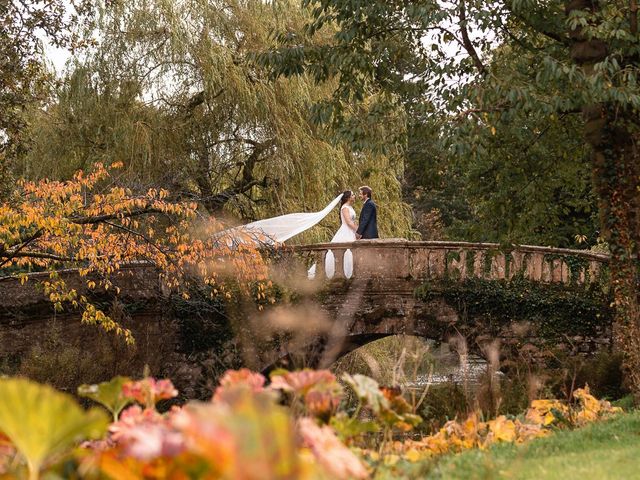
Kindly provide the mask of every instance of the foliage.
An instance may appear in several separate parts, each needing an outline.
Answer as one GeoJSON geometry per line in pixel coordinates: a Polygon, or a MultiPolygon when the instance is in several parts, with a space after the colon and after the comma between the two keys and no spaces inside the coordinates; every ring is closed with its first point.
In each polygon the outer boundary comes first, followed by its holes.
{"type": "MultiPolygon", "coordinates": [[[[231,296],[220,277],[232,274],[246,293],[251,283],[264,279],[266,269],[254,245],[246,242],[234,246],[234,240],[219,234],[221,227],[214,219],[197,222],[197,204],[168,201],[166,190],[149,189],[145,194],[135,195],[127,189],[115,186],[103,186],[112,179],[110,170],[98,164],[94,172],[86,175],[79,171],[72,180],[64,182],[44,180],[37,182],[21,181],[13,201],[0,205],[0,268],[18,267],[23,270],[34,268],[50,270],[50,279],[43,282],[44,292],[58,309],[66,304],[83,309],[83,322],[100,325],[107,331],[115,330],[131,342],[131,333],[105,314],[103,310],[90,302],[87,295],[68,285],[55,271],[63,267],[77,267],[87,289],[120,290],[114,283],[115,275],[124,264],[146,264],[160,270],[160,275],[169,288],[175,289],[188,283],[190,276],[197,276],[210,287],[212,295],[231,296]]],[[[27,281],[27,274],[19,273],[21,280],[27,281]]]]}
{"type": "Polygon", "coordinates": [[[54,0],[47,2],[8,0],[0,4],[0,16],[3,20],[0,32],[0,83],[3,87],[0,96],[0,199],[4,199],[5,190],[9,177],[8,160],[21,156],[28,147],[29,139],[21,137],[27,120],[22,116],[26,106],[45,100],[52,81],[52,75],[47,71],[42,54],[42,41],[48,41],[52,46],[69,48],[74,52],[81,47],[83,42],[78,38],[75,26],[81,21],[88,21],[92,15],[92,2],[85,0],[54,0]]]}
{"type": "MultiPolygon", "coordinates": [[[[410,235],[410,211],[401,200],[402,159],[392,153],[388,155],[354,152],[343,142],[334,141],[330,132],[309,122],[309,107],[328,96],[332,85],[317,86],[308,78],[270,80],[266,71],[251,61],[252,52],[266,48],[271,31],[282,29],[300,30],[308,17],[297,1],[273,2],[228,0],[214,4],[203,0],[184,1],[178,9],[172,2],[159,1],[102,2],[95,30],[88,31],[84,36],[97,39],[97,46],[69,64],[67,72],[47,109],[30,112],[32,149],[16,168],[19,174],[32,178],[69,179],[75,170],[118,159],[125,164],[120,180],[136,193],[150,186],[167,188],[172,197],[194,200],[218,217],[223,212],[248,220],[296,211],[320,211],[338,193],[367,183],[372,186],[379,201],[381,230],[386,237],[410,235]]],[[[338,214],[304,236],[305,240],[328,240],[335,231],[338,219],[338,214]]]]}
{"type": "Polygon", "coordinates": [[[56,391],[49,387],[36,384],[23,379],[0,379],[0,430],[10,441],[28,465],[30,479],[38,478],[40,470],[50,461],[59,460],[59,456],[65,454],[80,440],[87,438],[95,438],[103,434],[107,424],[106,414],[96,408],[86,412],[77,406],[71,397],[56,391]]]}
{"type": "MultiPolygon", "coordinates": [[[[556,400],[537,400],[524,416],[514,419],[501,416],[493,420],[481,421],[475,414],[463,422],[450,421],[435,434],[412,440],[386,441],[375,451],[367,448],[360,435],[373,426],[384,428],[397,424],[398,417],[410,422],[409,408],[400,391],[378,387],[375,381],[362,376],[345,376],[344,380],[355,390],[362,404],[350,418],[352,427],[361,423],[360,429],[341,430],[339,439],[335,430],[347,416],[346,412],[332,411],[329,424],[322,424],[317,416],[326,416],[326,411],[301,410],[293,402],[290,408],[283,406],[281,394],[295,392],[299,399],[312,400],[313,392],[326,392],[329,385],[332,396],[339,394],[335,377],[326,371],[275,372],[273,382],[266,386],[264,376],[247,370],[227,371],[211,402],[190,402],[160,415],[154,402],[164,396],[176,394],[170,381],[149,378],[123,385],[123,394],[139,403],[125,410],[109,427],[109,435],[102,440],[84,443],[82,449],[71,452],[71,444],[60,445],[63,454],[72,454],[72,461],[65,464],[88,478],[97,478],[102,475],[118,478],[181,478],[187,476],[201,478],[337,478],[368,478],[378,469],[393,468],[399,461],[413,463],[439,455],[471,448],[485,448],[493,443],[522,442],[531,438],[548,435],[556,425],[573,427],[598,420],[619,411],[607,402],[595,400],[586,388],[575,391],[576,405],[567,405],[556,400]],[[148,396],[137,394],[145,389],[159,394],[150,402],[148,396]],[[368,421],[361,416],[366,410],[375,415],[368,421]]],[[[24,433],[21,421],[24,415],[34,417],[32,410],[13,411],[15,430],[8,430],[7,422],[0,423],[0,429],[8,438],[0,437],[0,467],[10,474],[20,467],[13,446],[21,448],[15,439],[24,433]]],[[[22,395],[42,390],[53,396],[61,395],[23,380],[3,380],[4,384],[16,384],[13,394],[22,395]]],[[[27,405],[43,415],[48,407],[43,403],[27,405]]],[[[75,412],[79,408],[65,397],[67,410],[75,412]]],[[[47,467],[56,468],[55,461],[47,467]]],[[[400,430],[409,430],[410,424],[400,430]]]]}
{"type": "Polygon", "coordinates": [[[613,313],[610,308],[610,295],[604,292],[596,283],[587,288],[560,284],[543,284],[517,277],[511,280],[487,280],[479,278],[469,278],[462,281],[427,282],[416,290],[416,295],[426,301],[435,297],[442,298],[460,311],[465,311],[469,318],[481,317],[496,327],[516,321],[528,322],[537,328],[538,334],[550,340],[563,335],[578,334],[587,335],[596,333],[599,328],[603,328],[611,324],[613,313]]]}
{"type": "MultiPolygon", "coordinates": [[[[501,124],[495,132],[485,129],[477,132],[476,145],[478,152],[465,152],[452,156],[446,148],[438,146],[437,139],[445,133],[429,132],[428,126],[416,125],[410,128],[407,152],[407,191],[416,214],[437,210],[443,224],[440,235],[432,239],[468,240],[531,245],[547,245],[569,248],[582,248],[596,244],[598,232],[597,204],[592,189],[587,149],[579,138],[577,118],[552,119],[529,114],[519,116],[501,124]]],[[[429,236],[433,227],[429,224],[422,230],[423,236],[429,236]]],[[[521,56],[509,56],[509,62],[523,61],[521,56]]]]}
{"type": "Polygon", "coordinates": [[[126,377],[116,376],[109,381],[91,385],[83,384],[78,387],[78,395],[82,397],[86,397],[99,403],[105,407],[112,415],[114,421],[117,421],[120,413],[128,404],[132,403],[133,400],[124,393],[123,386],[131,380],[126,377]]]}

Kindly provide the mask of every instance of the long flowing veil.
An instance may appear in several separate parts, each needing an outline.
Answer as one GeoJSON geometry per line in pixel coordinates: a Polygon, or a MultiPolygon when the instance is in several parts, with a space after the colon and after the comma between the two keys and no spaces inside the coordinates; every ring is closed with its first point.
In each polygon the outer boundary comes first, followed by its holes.
{"type": "Polygon", "coordinates": [[[231,229],[235,232],[243,234],[246,237],[261,237],[263,243],[281,243],[306,230],[312,227],[318,223],[332,211],[340,201],[342,194],[340,194],[321,211],[308,213],[292,213],[257,221],[231,229]]]}

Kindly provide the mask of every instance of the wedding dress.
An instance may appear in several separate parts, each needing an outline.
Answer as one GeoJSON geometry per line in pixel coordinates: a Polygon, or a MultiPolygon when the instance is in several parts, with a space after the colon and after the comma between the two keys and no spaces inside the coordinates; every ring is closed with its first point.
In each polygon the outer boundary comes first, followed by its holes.
{"type": "Polygon", "coordinates": [[[281,243],[306,230],[312,227],[318,223],[331,212],[340,201],[342,194],[340,194],[321,211],[308,213],[294,213],[282,215],[257,221],[227,230],[221,233],[228,239],[232,239],[234,243],[246,243],[259,244],[263,243],[272,244],[281,243]]]}
{"type": "MultiPolygon", "coordinates": [[[[220,232],[217,236],[229,246],[245,243],[256,244],[274,244],[281,243],[314,226],[329,214],[340,202],[343,194],[338,194],[323,210],[316,212],[292,213],[257,221],[220,232]]],[[[332,243],[356,241],[355,232],[348,227],[341,214],[341,225],[339,229],[331,240],[332,243]]],[[[333,253],[329,250],[325,258],[325,271],[329,278],[333,277],[335,270],[335,261],[333,253]]],[[[353,259],[351,251],[346,250],[343,264],[345,275],[350,278],[353,272],[353,259]]],[[[347,204],[341,208],[348,208],[348,212],[352,221],[355,222],[355,211],[347,204]]],[[[315,263],[308,271],[309,278],[315,278],[315,263]]]]}
{"type": "MultiPolygon", "coordinates": [[[[354,224],[356,217],[355,209],[348,205],[343,205],[341,209],[341,226],[330,241],[330,243],[341,243],[352,242],[356,240],[355,231],[350,228],[348,224],[344,221],[343,212],[344,210],[354,224]]],[[[353,256],[351,250],[347,249],[344,253],[343,260],[343,270],[346,278],[351,278],[353,271],[353,256]]],[[[325,256],[325,273],[328,278],[332,278],[335,273],[335,257],[332,251],[328,250],[325,256]]],[[[315,278],[316,268],[316,263],[308,271],[308,277],[312,279],[315,278]]]]}

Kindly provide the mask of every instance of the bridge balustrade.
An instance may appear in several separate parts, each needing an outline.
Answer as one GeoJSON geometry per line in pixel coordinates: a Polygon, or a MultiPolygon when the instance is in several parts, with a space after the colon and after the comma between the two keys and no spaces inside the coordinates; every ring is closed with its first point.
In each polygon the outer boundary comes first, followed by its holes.
{"type": "Polygon", "coordinates": [[[439,241],[409,241],[401,239],[379,239],[375,240],[361,240],[349,243],[328,243],[294,246],[293,250],[309,259],[309,263],[316,263],[314,281],[345,278],[399,278],[420,280],[432,278],[458,278],[510,279],[519,274],[530,280],[548,283],[558,282],[584,284],[598,280],[605,271],[609,259],[608,255],[588,251],[524,245],[506,249],[500,244],[439,241]],[[353,259],[352,275],[345,274],[344,261],[349,251],[353,259]]]}

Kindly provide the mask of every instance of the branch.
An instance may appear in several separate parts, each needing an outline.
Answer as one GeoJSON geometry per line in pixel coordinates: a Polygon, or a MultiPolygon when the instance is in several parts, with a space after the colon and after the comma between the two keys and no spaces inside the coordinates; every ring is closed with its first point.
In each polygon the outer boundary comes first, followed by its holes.
{"type": "Polygon", "coordinates": [[[164,256],[169,259],[169,255],[158,246],[150,239],[148,237],[141,233],[119,224],[113,223],[106,220],[104,223],[113,227],[124,231],[128,233],[141,238],[147,243],[159,251],[164,256]]]}
{"type": "Polygon", "coordinates": [[[460,22],[460,27],[463,44],[468,53],[472,59],[475,65],[478,70],[482,75],[486,75],[487,71],[484,65],[480,59],[475,48],[468,35],[467,27],[466,10],[466,0],[460,0],[459,16],[460,22]]]}
{"type": "Polygon", "coordinates": [[[637,36],[638,32],[638,19],[637,15],[638,7],[636,0],[630,0],[630,31],[633,36],[637,36]]]}
{"type": "Polygon", "coordinates": [[[36,232],[26,239],[22,240],[20,245],[14,250],[10,251],[3,248],[0,252],[0,257],[6,258],[0,263],[0,267],[6,264],[14,258],[19,255],[19,253],[33,241],[43,235],[45,229],[41,228],[36,231],[36,232]]]}
{"type": "MultiPolygon", "coordinates": [[[[59,261],[65,261],[69,262],[76,261],[73,257],[65,257],[45,252],[23,251],[17,251],[13,252],[6,252],[11,254],[11,258],[6,261],[15,258],[32,258],[49,259],[59,261]]],[[[0,266],[1,266],[7,262],[3,262],[0,266]]]]}
{"type": "Polygon", "coordinates": [[[129,212],[120,212],[95,216],[77,217],[69,217],[68,219],[71,223],[83,225],[86,224],[94,224],[120,218],[129,218],[142,215],[156,213],[164,213],[162,210],[150,207],[147,207],[142,209],[129,212]]]}
{"type": "MultiPolygon", "coordinates": [[[[45,258],[64,261],[72,261],[72,258],[62,257],[42,252],[21,252],[25,248],[35,240],[41,237],[46,231],[42,227],[26,239],[20,239],[20,243],[16,245],[13,249],[0,248],[0,258],[3,259],[0,263],[0,268],[5,265],[13,259],[18,257],[45,258]]],[[[67,220],[73,223],[81,225],[105,223],[115,226],[118,226],[107,221],[120,218],[129,218],[142,215],[154,213],[164,213],[163,211],[152,207],[142,209],[129,212],[121,212],[103,215],[80,217],[68,217],[67,220]]]]}
{"type": "Polygon", "coordinates": [[[259,185],[265,187],[269,184],[266,176],[261,180],[255,179],[253,171],[256,164],[266,159],[261,155],[276,143],[275,139],[271,139],[263,142],[257,142],[253,140],[245,138],[243,141],[254,146],[254,149],[245,162],[242,171],[242,176],[230,187],[215,195],[208,197],[202,199],[202,203],[209,212],[215,212],[220,210],[232,199],[248,191],[255,186],[259,185]]]}

